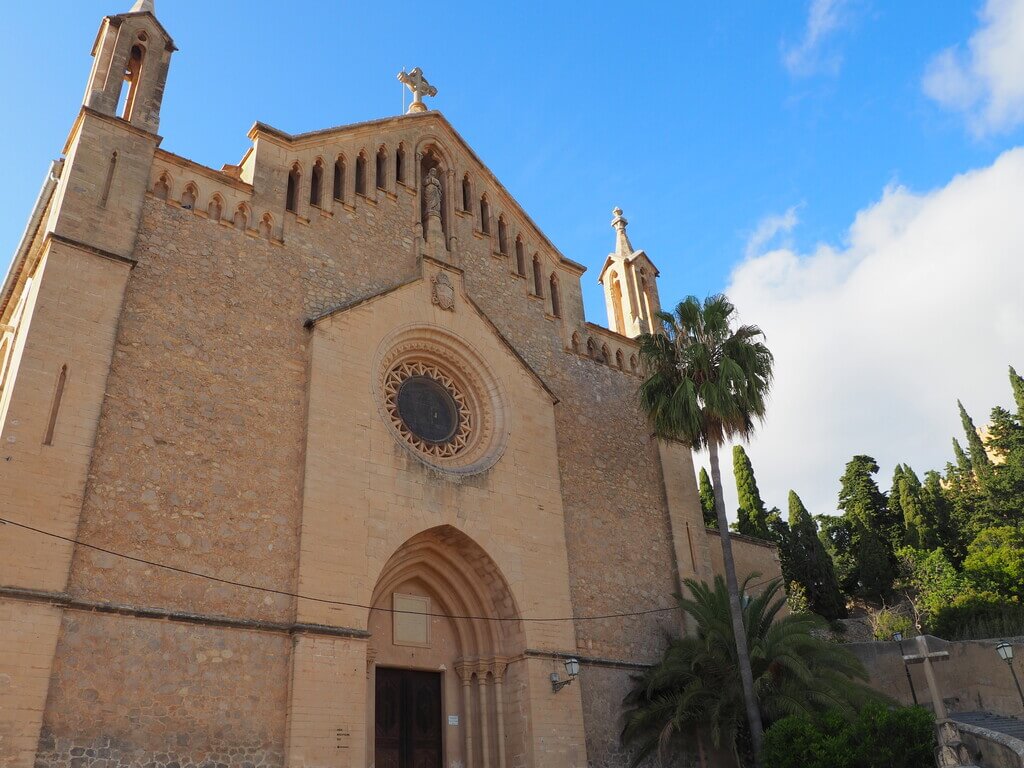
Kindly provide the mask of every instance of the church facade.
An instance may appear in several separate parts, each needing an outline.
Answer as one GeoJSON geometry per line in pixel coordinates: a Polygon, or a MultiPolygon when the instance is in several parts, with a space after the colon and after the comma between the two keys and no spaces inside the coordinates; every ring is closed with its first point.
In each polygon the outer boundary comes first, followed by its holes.
{"type": "MultiPolygon", "coordinates": [[[[160,148],[161,97],[176,47],[147,0],[102,21],[83,107],[44,184],[0,296],[0,637],[0,765],[13,768],[230,767],[524,768],[622,765],[621,702],[633,675],[658,658],[667,633],[682,630],[671,606],[684,578],[710,579],[719,568],[716,534],[704,528],[689,449],[653,439],[635,400],[641,372],[635,341],[658,309],[657,269],[645,253],[632,247],[621,210],[613,213],[614,247],[601,268],[610,328],[585,321],[580,283],[585,268],[560,253],[442,115],[421,101],[434,92],[418,69],[401,77],[415,95],[408,114],[294,136],[257,122],[240,163],[211,169],[160,148]]],[[[779,563],[772,547],[736,537],[739,570],[777,576],[779,563]]]]}

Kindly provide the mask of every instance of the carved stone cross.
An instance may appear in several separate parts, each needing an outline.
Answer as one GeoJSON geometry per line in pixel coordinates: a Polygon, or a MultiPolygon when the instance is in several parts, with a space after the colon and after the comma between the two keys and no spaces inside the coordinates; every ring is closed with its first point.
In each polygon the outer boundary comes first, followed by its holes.
{"type": "Polygon", "coordinates": [[[407,73],[403,70],[398,74],[398,78],[413,94],[413,100],[406,112],[411,113],[427,111],[427,107],[422,100],[423,96],[434,97],[437,93],[437,88],[431,85],[424,76],[421,68],[417,67],[407,73]]]}

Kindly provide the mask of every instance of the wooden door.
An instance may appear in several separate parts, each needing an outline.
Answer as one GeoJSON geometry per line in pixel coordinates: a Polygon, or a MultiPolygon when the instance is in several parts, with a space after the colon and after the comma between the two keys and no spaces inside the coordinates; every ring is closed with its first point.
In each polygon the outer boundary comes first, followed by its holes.
{"type": "Polygon", "coordinates": [[[442,768],[441,678],[439,673],[383,668],[376,669],[375,745],[375,763],[377,768],[442,768]]]}

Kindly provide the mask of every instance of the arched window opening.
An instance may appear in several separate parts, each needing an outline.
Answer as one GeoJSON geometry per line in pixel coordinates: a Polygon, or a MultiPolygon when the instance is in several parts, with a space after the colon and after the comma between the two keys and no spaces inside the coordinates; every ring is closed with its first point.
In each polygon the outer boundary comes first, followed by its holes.
{"type": "Polygon", "coordinates": [[[471,203],[472,197],[471,182],[467,173],[462,180],[462,210],[468,213],[471,209],[471,203]]]}
{"type": "Polygon", "coordinates": [[[619,370],[625,370],[625,364],[623,352],[621,350],[617,350],[615,354],[616,366],[619,370]]]}
{"type": "Polygon", "coordinates": [[[126,121],[131,119],[138,94],[138,89],[141,79],[143,62],[145,55],[145,49],[141,44],[136,44],[131,49],[125,70],[124,79],[128,84],[128,90],[121,115],[126,121]]]}
{"type": "Polygon", "coordinates": [[[611,300],[614,316],[614,325],[613,330],[619,333],[625,333],[626,329],[624,321],[622,293],[620,281],[616,272],[612,272],[609,277],[611,284],[611,300]]]}
{"type": "Polygon", "coordinates": [[[249,217],[248,210],[244,204],[240,204],[237,208],[233,218],[233,224],[235,228],[241,231],[247,230],[249,222],[249,217]]]}
{"type": "Polygon", "coordinates": [[[481,232],[490,235],[490,214],[489,203],[485,194],[481,197],[480,204],[481,232]]]}
{"type": "Polygon", "coordinates": [[[191,183],[186,186],[181,198],[181,207],[188,210],[194,209],[198,194],[198,189],[191,183]]]}
{"type": "MultiPolygon", "coordinates": [[[[442,229],[446,245],[449,230],[448,219],[447,175],[441,161],[441,155],[431,146],[423,154],[420,160],[419,174],[420,184],[424,183],[432,170],[436,170],[441,189],[440,214],[442,229]]],[[[419,192],[421,215],[421,223],[424,235],[427,236],[428,228],[427,196],[421,188],[419,192]]]]}
{"type": "Polygon", "coordinates": [[[208,206],[207,212],[209,220],[216,222],[220,221],[222,214],[222,203],[219,196],[215,195],[211,200],[208,206]]]}
{"type": "Polygon", "coordinates": [[[344,197],[345,167],[345,162],[344,158],[339,156],[334,165],[333,188],[333,197],[335,201],[344,202],[344,197]]]}
{"type": "Polygon", "coordinates": [[[526,277],[525,246],[522,240],[521,236],[517,236],[515,245],[516,255],[516,272],[519,276],[526,277]]]}
{"type": "Polygon", "coordinates": [[[578,332],[573,332],[571,339],[571,348],[574,353],[579,354],[580,350],[580,338],[578,332]]]}
{"type": "Polygon", "coordinates": [[[633,373],[636,373],[638,369],[638,360],[635,354],[630,356],[630,368],[633,373]]]}
{"type": "Polygon", "coordinates": [[[499,252],[504,255],[508,255],[507,242],[507,226],[503,216],[499,216],[498,223],[498,240],[499,252]]]}
{"type": "Polygon", "coordinates": [[[67,373],[67,366],[65,363],[61,368],[58,377],[53,397],[46,431],[44,436],[43,445],[49,446],[53,444],[54,434],[57,420],[62,399],[66,383],[67,373]]]}
{"type": "Polygon", "coordinates": [[[160,176],[154,188],[154,193],[157,198],[166,201],[170,195],[170,180],[166,173],[160,176]]]}
{"type": "Polygon", "coordinates": [[[538,254],[534,254],[533,261],[533,272],[534,294],[539,297],[543,297],[542,273],[541,262],[538,254]]]}
{"type": "Polygon", "coordinates": [[[592,338],[588,338],[586,347],[587,349],[587,355],[591,358],[597,358],[597,349],[596,344],[592,338]]]}
{"type": "Polygon", "coordinates": [[[273,226],[273,222],[271,214],[269,212],[263,214],[260,224],[260,235],[268,240],[272,238],[273,226]]]}
{"type": "Polygon", "coordinates": [[[311,173],[310,198],[310,205],[320,207],[322,203],[323,171],[323,163],[319,158],[313,166],[311,173]]]}
{"type": "Polygon", "coordinates": [[[356,194],[366,196],[366,187],[367,159],[365,153],[361,152],[357,157],[356,161],[355,178],[355,188],[356,194]]]}
{"type": "Polygon", "coordinates": [[[404,144],[400,144],[396,152],[395,163],[395,177],[396,183],[405,184],[405,162],[406,154],[404,144]]]}
{"type": "Polygon", "coordinates": [[[601,348],[601,361],[606,364],[610,364],[611,357],[610,356],[610,352],[607,344],[603,344],[601,348]]]}
{"type": "Polygon", "coordinates": [[[289,172],[287,184],[286,201],[286,210],[293,213],[297,212],[298,191],[301,175],[299,165],[296,163],[289,172]]]}
{"type": "Polygon", "coordinates": [[[376,156],[376,165],[375,184],[378,189],[386,190],[387,180],[386,172],[387,164],[387,151],[385,147],[381,145],[376,156]]]}
{"type": "Polygon", "coordinates": [[[551,312],[554,317],[561,317],[560,297],[557,277],[553,272],[549,279],[549,286],[551,306],[551,312]]]}

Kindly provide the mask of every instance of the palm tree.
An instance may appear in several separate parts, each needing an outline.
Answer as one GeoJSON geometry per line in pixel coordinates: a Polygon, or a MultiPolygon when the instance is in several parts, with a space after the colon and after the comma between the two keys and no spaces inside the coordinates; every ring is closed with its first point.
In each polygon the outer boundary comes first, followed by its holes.
{"type": "Polygon", "coordinates": [[[741,607],[722,488],[718,451],[728,438],[746,439],[764,415],[766,398],[772,381],[772,354],[761,340],[763,332],[755,325],[733,326],[737,310],[725,295],[712,295],[703,301],[689,295],[672,313],[657,312],[661,325],[659,332],[641,335],[638,340],[647,376],[639,388],[640,404],[658,437],[686,442],[695,449],[708,449],[717,517],[738,662],[756,767],[760,765],[762,723],[755,697],[746,635],[743,631],[741,607]]]}
{"type": "MultiPolygon", "coordinates": [[[[682,735],[695,738],[703,765],[705,752],[704,735],[709,734],[714,748],[730,752],[739,760],[738,740],[745,717],[744,695],[737,669],[737,652],[731,621],[730,594],[723,577],[717,576],[713,585],[692,580],[685,581],[692,598],[678,598],[681,609],[694,618],[696,632],[671,640],[661,662],[633,680],[637,683],[626,699],[627,710],[623,741],[636,747],[633,767],[656,750],[663,757],[682,735]]],[[[850,718],[866,704],[886,698],[866,685],[868,675],[859,661],[841,646],[818,637],[814,632],[827,624],[813,613],[778,616],[786,601],[780,593],[781,581],[775,580],[762,593],[745,601],[742,610],[743,625],[750,641],[755,693],[760,712],[769,723],[793,714],[810,714],[832,711],[850,718]]],[[[748,576],[742,587],[746,588],[753,576],[748,576]]]]}

